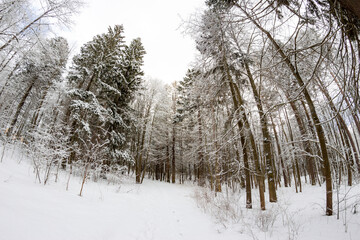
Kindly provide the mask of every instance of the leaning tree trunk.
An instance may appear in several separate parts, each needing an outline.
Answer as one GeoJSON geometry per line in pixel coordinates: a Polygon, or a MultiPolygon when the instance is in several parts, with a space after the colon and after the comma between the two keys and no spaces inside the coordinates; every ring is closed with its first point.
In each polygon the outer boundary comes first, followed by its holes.
{"type": "Polygon", "coordinates": [[[335,75],[330,71],[330,73],[332,76],[340,91],[345,101],[355,123],[355,124],[358,134],[360,134],[360,121],[358,115],[356,113],[356,107],[355,110],[352,106],[351,101],[350,101],[348,96],[341,86],[335,75]]]}
{"type": "Polygon", "coordinates": [[[35,81],[35,78],[34,81],[32,81],[26,90],[26,91],[18,105],[16,109],[16,111],[12,121],[9,128],[7,132],[7,136],[10,136],[12,132],[14,127],[18,120],[18,118],[23,107],[34,85],[35,81]]]}
{"type": "Polygon", "coordinates": [[[360,164],[358,154],[354,141],[347,125],[344,120],[339,111],[336,107],[329,93],[322,82],[318,79],[318,81],[317,82],[321,90],[328,101],[328,103],[333,113],[336,114],[336,117],[339,123],[339,128],[345,133],[345,137],[348,141],[349,144],[350,142],[350,146],[353,151],[353,155],[349,155],[356,161],[358,173],[360,173],[360,164]]]}
{"type": "Polygon", "coordinates": [[[301,76],[292,63],[289,57],[285,53],[279,45],[271,34],[261,26],[259,24],[248,12],[243,9],[243,7],[238,4],[235,4],[249,19],[260,31],[264,33],[276,49],[283,59],[283,60],[297,81],[300,88],[303,89],[303,94],[310,110],[311,116],[313,120],[318,138],[324,164],[324,170],[326,182],[326,215],[331,216],[333,213],[333,204],[332,199],[333,199],[331,170],[329,157],[326,144],[326,140],[325,136],[324,131],[319,118],[313,101],[311,97],[301,76]]]}
{"type": "MultiPolygon", "coordinates": [[[[235,97],[237,97],[235,92],[234,85],[230,72],[229,68],[226,61],[225,56],[224,57],[223,64],[224,64],[226,76],[228,80],[230,91],[232,96],[233,102],[235,109],[235,111],[239,111],[241,119],[237,121],[237,123],[239,130],[240,136],[240,140],[243,150],[243,158],[245,169],[245,177],[246,199],[246,208],[252,208],[251,183],[250,185],[250,172],[248,160],[248,150],[246,138],[245,134],[244,121],[244,117],[246,118],[245,114],[243,111],[243,105],[239,106],[239,101],[241,101],[235,97]]],[[[241,98],[240,94],[238,97],[241,98]]]]}
{"type": "Polygon", "coordinates": [[[82,195],[83,188],[87,177],[88,172],[88,168],[90,164],[91,163],[87,162],[85,167],[84,174],[82,182],[80,191],[79,196],[83,196],[82,195]]]}

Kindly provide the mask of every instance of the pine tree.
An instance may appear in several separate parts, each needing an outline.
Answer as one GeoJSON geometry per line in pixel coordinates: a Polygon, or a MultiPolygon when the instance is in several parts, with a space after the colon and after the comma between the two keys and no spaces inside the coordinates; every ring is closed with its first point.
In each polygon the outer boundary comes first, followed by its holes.
{"type": "Polygon", "coordinates": [[[69,120],[72,126],[70,134],[71,138],[70,144],[73,150],[70,161],[79,160],[80,155],[87,164],[102,165],[103,170],[107,170],[111,165],[116,164],[125,165],[128,161],[133,161],[129,153],[128,137],[132,127],[132,111],[129,106],[130,102],[140,85],[143,73],[141,69],[145,52],[140,39],[134,39],[128,47],[124,44],[123,28],[121,25],[117,25],[113,28],[109,27],[107,33],[95,36],[92,41],[85,44],[82,48],[81,53],[74,58],[72,69],[68,78],[70,84],[72,88],[69,92],[69,96],[71,100],[68,112],[69,120]],[[98,153],[96,158],[93,153],[95,149],[98,153]]]}

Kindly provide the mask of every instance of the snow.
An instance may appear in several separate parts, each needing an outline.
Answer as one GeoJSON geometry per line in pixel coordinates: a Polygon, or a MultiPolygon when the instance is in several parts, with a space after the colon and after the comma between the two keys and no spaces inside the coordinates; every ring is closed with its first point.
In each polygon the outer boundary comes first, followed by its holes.
{"type": "Polygon", "coordinates": [[[103,183],[88,182],[84,188],[83,197],[78,197],[81,179],[74,177],[71,181],[69,191],[65,191],[66,185],[66,176],[64,172],[58,183],[51,182],[45,186],[35,182],[35,177],[32,166],[23,161],[19,165],[15,159],[9,159],[5,157],[0,166],[0,239],[13,240],[24,240],[28,239],[47,240],[65,239],[69,240],[96,239],[108,240],[115,239],[192,239],[196,237],[200,239],[223,239],[224,235],[219,235],[216,230],[216,226],[209,217],[198,208],[192,197],[193,186],[178,185],[174,186],[166,183],[146,181],[141,185],[132,184],[133,179],[124,179],[124,183],[119,186],[103,183]]]}
{"type": "Polygon", "coordinates": [[[115,239],[160,240],[193,239],[220,240],[240,239],[244,240],[257,239],[267,239],[340,240],[356,240],[360,234],[360,214],[350,214],[352,203],[359,200],[360,187],[354,187],[350,192],[348,203],[347,222],[348,228],[346,234],[344,224],[344,212],[340,213],[341,219],[336,221],[336,216],[328,217],[324,216],[324,188],[305,185],[302,193],[296,194],[294,188],[278,189],[279,203],[273,204],[267,203],[268,211],[259,211],[257,195],[254,190],[254,210],[245,209],[244,190],[240,195],[223,192],[213,201],[202,197],[203,192],[212,195],[209,191],[190,184],[181,185],[145,180],[142,185],[135,185],[133,177],[124,177],[121,184],[109,184],[105,182],[86,182],[82,198],[78,195],[81,183],[81,177],[71,177],[69,190],[66,191],[67,172],[60,172],[59,182],[55,183],[53,176],[47,185],[38,184],[30,161],[23,156],[20,165],[17,161],[20,157],[20,153],[7,151],[0,166],[0,240],[58,240],[110,240],[115,239]],[[232,204],[237,208],[238,217],[230,218],[223,206],[231,209],[232,204]],[[225,205],[219,205],[223,199],[227,201],[225,205]],[[218,208],[218,216],[214,214],[218,208]],[[221,216],[227,219],[221,221],[221,216]]]}
{"type": "Polygon", "coordinates": [[[280,188],[277,190],[278,198],[278,203],[269,203],[267,191],[265,195],[267,199],[266,204],[267,211],[260,211],[258,192],[253,191],[253,209],[245,209],[245,191],[243,190],[241,194],[228,192],[224,191],[215,198],[209,201],[209,190],[195,190],[200,208],[226,227],[225,231],[237,232],[243,234],[241,239],[296,240],[351,240],[360,239],[360,213],[353,214],[354,206],[359,206],[360,200],[360,186],[348,187],[341,186],[339,193],[340,205],[339,220],[336,215],[337,211],[337,192],[334,190],[334,216],[325,216],[325,186],[322,187],[303,184],[303,193],[296,193],[294,188],[280,188]]]}

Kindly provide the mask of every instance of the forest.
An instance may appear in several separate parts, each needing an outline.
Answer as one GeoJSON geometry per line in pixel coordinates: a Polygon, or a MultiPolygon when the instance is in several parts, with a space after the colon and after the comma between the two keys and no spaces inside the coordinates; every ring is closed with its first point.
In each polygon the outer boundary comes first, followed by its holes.
{"type": "MultiPolygon", "coordinates": [[[[26,159],[31,166],[31,175],[37,185],[51,185],[63,178],[63,191],[72,188],[72,179],[78,179],[77,196],[86,196],[85,188],[92,183],[103,182],[118,185],[125,179],[137,186],[147,187],[146,182],[163,182],[173,188],[183,185],[196,186],[198,199],[208,199],[208,204],[228,192],[239,194],[245,200],[234,203],[247,211],[271,212],[273,204],[284,202],[284,191],[294,192],[297,198],[306,189],[313,189],[321,198],[321,212],[316,213],[326,222],[326,218],[340,219],[347,214],[356,214],[357,228],[360,223],[357,208],[360,204],[360,160],[360,98],[359,94],[360,58],[360,9],[357,0],[206,0],[204,9],[183,24],[184,32],[192,38],[196,45],[197,53],[195,60],[182,79],[169,83],[146,77],[143,67],[146,50],[140,37],[127,40],[123,24],[112,25],[82,45],[80,51],[72,56],[67,38],[52,34],[54,27],[71,25],[71,19],[78,14],[84,2],[79,0],[41,0],[41,7],[35,7],[30,0],[0,0],[0,148],[1,169],[12,153],[26,159]]],[[[252,239],[264,239],[254,235],[252,239]]]]}

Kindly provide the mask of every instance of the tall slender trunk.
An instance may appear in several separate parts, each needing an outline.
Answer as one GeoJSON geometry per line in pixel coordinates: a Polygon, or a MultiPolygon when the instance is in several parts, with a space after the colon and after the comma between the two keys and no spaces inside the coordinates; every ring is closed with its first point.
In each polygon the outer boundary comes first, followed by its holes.
{"type": "MultiPolygon", "coordinates": [[[[181,128],[180,130],[180,132],[181,136],[180,134],[179,149],[179,154],[181,166],[181,170],[180,183],[184,184],[184,175],[186,167],[185,168],[184,170],[183,155],[183,132],[181,128]]],[[[182,129],[182,126],[181,127],[182,129]]]]}
{"type": "Polygon", "coordinates": [[[215,192],[221,192],[222,188],[221,190],[220,172],[219,159],[218,154],[218,150],[217,131],[217,123],[215,115],[215,110],[213,104],[212,107],[212,111],[213,129],[213,138],[215,150],[215,172],[214,170],[215,178],[215,192]]]}
{"type": "MultiPolygon", "coordinates": [[[[305,159],[306,164],[308,172],[309,172],[311,186],[316,184],[316,177],[314,167],[315,169],[315,159],[313,155],[312,151],[310,147],[310,143],[307,136],[307,133],[305,125],[301,117],[300,112],[295,102],[291,101],[290,102],[290,107],[292,108],[298,128],[299,128],[303,144],[304,151],[306,152],[305,159]]],[[[288,100],[289,99],[291,97],[287,96],[288,100]]]]}
{"type": "MultiPolygon", "coordinates": [[[[295,184],[296,185],[298,185],[301,193],[302,191],[302,186],[300,172],[298,161],[297,157],[295,155],[294,158],[294,163],[295,167],[293,168],[294,170],[294,178],[295,176],[295,169],[296,171],[297,180],[295,184]]],[[[288,129],[290,141],[293,148],[294,149],[295,149],[294,138],[292,129],[287,113],[287,111],[285,111],[286,115],[286,122],[288,129]]]]}
{"type": "Polygon", "coordinates": [[[234,84],[227,64],[225,59],[224,58],[224,62],[226,74],[227,78],[228,78],[230,91],[232,95],[233,102],[235,109],[236,112],[239,111],[240,118],[237,122],[237,123],[239,130],[240,136],[240,140],[242,147],[243,151],[243,158],[245,170],[245,177],[246,199],[246,208],[252,208],[251,183],[250,185],[250,172],[248,160],[248,150],[246,138],[245,133],[246,129],[244,127],[244,120],[245,114],[243,111],[243,106],[239,104],[240,100],[238,99],[242,96],[236,96],[236,93],[234,88],[234,84]]]}
{"type": "Polygon", "coordinates": [[[355,111],[352,107],[352,103],[351,105],[349,98],[348,100],[348,96],[344,91],[335,75],[331,72],[330,72],[342,95],[343,95],[343,99],[344,99],[346,103],[348,108],[349,108],[350,112],[355,123],[356,128],[358,133],[360,134],[360,121],[358,116],[355,112],[355,111]]]}
{"type": "Polygon", "coordinates": [[[174,122],[173,124],[172,135],[172,183],[175,183],[176,170],[175,161],[175,151],[176,135],[176,128],[175,130],[176,126],[174,122]]]}
{"type": "Polygon", "coordinates": [[[165,168],[166,174],[166,182],[170,183],[170,156],[169,143],[167,143],[166,148],[166,164],[165,168]]]}
{"type": "MultiPolygon", "coordinates": [[[[137,156],[135,166],[136,183],[141,183],[141,175],[143,167],[143,161],[144,147],[145,138],[147,127],[147,114],[146,114],[143,126],[143,128],[140,135],[139,144],[137,152],[137,156]]],[[[145,172],[145,169],[144,170],[145,172]]]]}
{"type": "Polygon", "coordinates": [[[278,155],[282,170],[283,174],[284,182],[284,186],[287,187],[288,187],[288,176],[284,163],[282,155],[282,150],[281,152],[280,144],[278,136],[276,129],[276,127],[273,120],[271,116],[270,117],[273,128],[273,130],[277,147],[278,155]]]}
{"type": "Polygon", "coordinates": [[[198,118],[197,116],[198,124],[199,143],[198,150],[198,185],[200,186],[204,186],[205,184],[205,175],[204,177],[205,171],[205,166],[203,152],[203,148],[202,144],[203,140],[202,131],[202,126],[201,111],[199,106],[198,113],[198,118]]]}
{"type": "MultiPolygon", "coordinates": [[[[172,123],[172,170],[171,168],[172,174],[172,183],[175,183],[176,179],[176,168],[175,161],[176,159],[175,154],[176,136],[176,123],[174,120],[172,123]]],[[[175,117],[177,111],[176,108],[177,97],[176,90],[172,95],[172,110],[175,117]]],[[[173,85],[174,88],[176,88],[176,81],[173,85]]]]}
{"type": "Polygon", "coordinates": [[[360,173],[360,164],[358,154],[354,141],[347,125],[333,102],[331,97],[329,93],[322,82],[318,79],[318,81],[317,82],[321,90],[326,98],[331,109],[334,114],[336,114],[336,117],[339,123],[338,127],[342,129],[342,130],[346,135],[346,139],[347,139],[350,146],[353,151],[353,155],[349,155],[356,161],[358,169],[358,173],[360,173]]]}
{"type": "MultiPolygon", "coordinates": [[[[147,149],[146,156],[144,163],[144,168],[142,173],[141,182],[142,184],[145,174],[147,165],[148,165],[149,149],[147,149]]],[[[148,142],[151,143],[152,140],[153,130],[155,119],[156,110],[152,119],[151,125],[150,134],[148,142]]]]}
{"type": "Polygon", "coordinates": [[[244,64],[251,87],[255,100],[258,109],[258,113],[260,118],[260,122],[263,139],[263,148],[265,160],[266,171],[268,179],[269,194],[269,198],[270,202],[276,202],[277,198],[275,184],[275,166],[272,165],[273,161],[271,150],[271,139],[268,127],[267,120],[265,113],[263,109],[262,102],[258,91],[252,74],[249,66],[245,60],[244,64]]]}
{"type": "Polygon", "coordinates": [[[260,31],[264,33],[276,49],[291,72],[297,81],[299,86],[303,90],[303,94],[308,105],[312,119],[313,119],[321,150],[323,162],[324,162],[324,168],[326,183],[326,215],[331,216],[333,213],[333,201],[332,181],[330,161],[328,154],[325,135],[313,101],[310,95],[302,78],[299,73],[291,62],[290,58],[286,55],[282,49],[270,33],[261,26],[259,24],[253,17],[238,4],[236,4],[237,7],[243,11],[243,12],[249,19],[260,31]]]}
{"type": "Polygon", "coordinates": [[[7,133],[7,136],[10,136],[12,133],[14,127],[18,120],[18,118],[23,107],[34,85],[36,79],[34,79],[30,84],[26,90],[24,95],[23,96],[16,109],[15,115],[14,116],[7,133]]]}
{"type": "MultiPolygon", "coordinates": [[[[341,140],[345,154],[346,162],[345,164],[347,168],[348,182],[348,186],[352,186],[352,167],[354,167],[354,162],[351,155],[350,144],[348,139],[347,138],[345,131],[339,126],[339,131],[341,139],[341,140]]],[[[338,121],[337,120],[337,125],[340,125],[338,121]]]]}
{"type": "Polygon", "coordinates": [[[36,109],[34,115],[33,113],[33,117],[31,121],[31,127],[34,128],[37,124],[39,119],[40,111],[44,103],[45,99],[47,95],[48,89],[48,88],[47,86],[43,93],[39,101],[39,103],[36,109]]]}
{"type": "MultiPolygon", "coordinates": [[[[259,190],[260,202],[260,206],[262,210],[265,210],[265,200],[264,191],[265,193],[264,177],[258,152],[257,147],[253,133],[252,133],[250,124],[247,117],[243,111],[243,107],[242,107],[241,111],[242,113],[241,117],[244,123],[244,125],[250,140],[252,156],[253,156],[253,160],[255,164],[255,173],[258,185],[259,190]]],[[[235,84],[231,84],[234,88],[240,107],[241,106],[244,106],[244,101],[241,96],[240,91],[237,85],[235,84]]]]}

